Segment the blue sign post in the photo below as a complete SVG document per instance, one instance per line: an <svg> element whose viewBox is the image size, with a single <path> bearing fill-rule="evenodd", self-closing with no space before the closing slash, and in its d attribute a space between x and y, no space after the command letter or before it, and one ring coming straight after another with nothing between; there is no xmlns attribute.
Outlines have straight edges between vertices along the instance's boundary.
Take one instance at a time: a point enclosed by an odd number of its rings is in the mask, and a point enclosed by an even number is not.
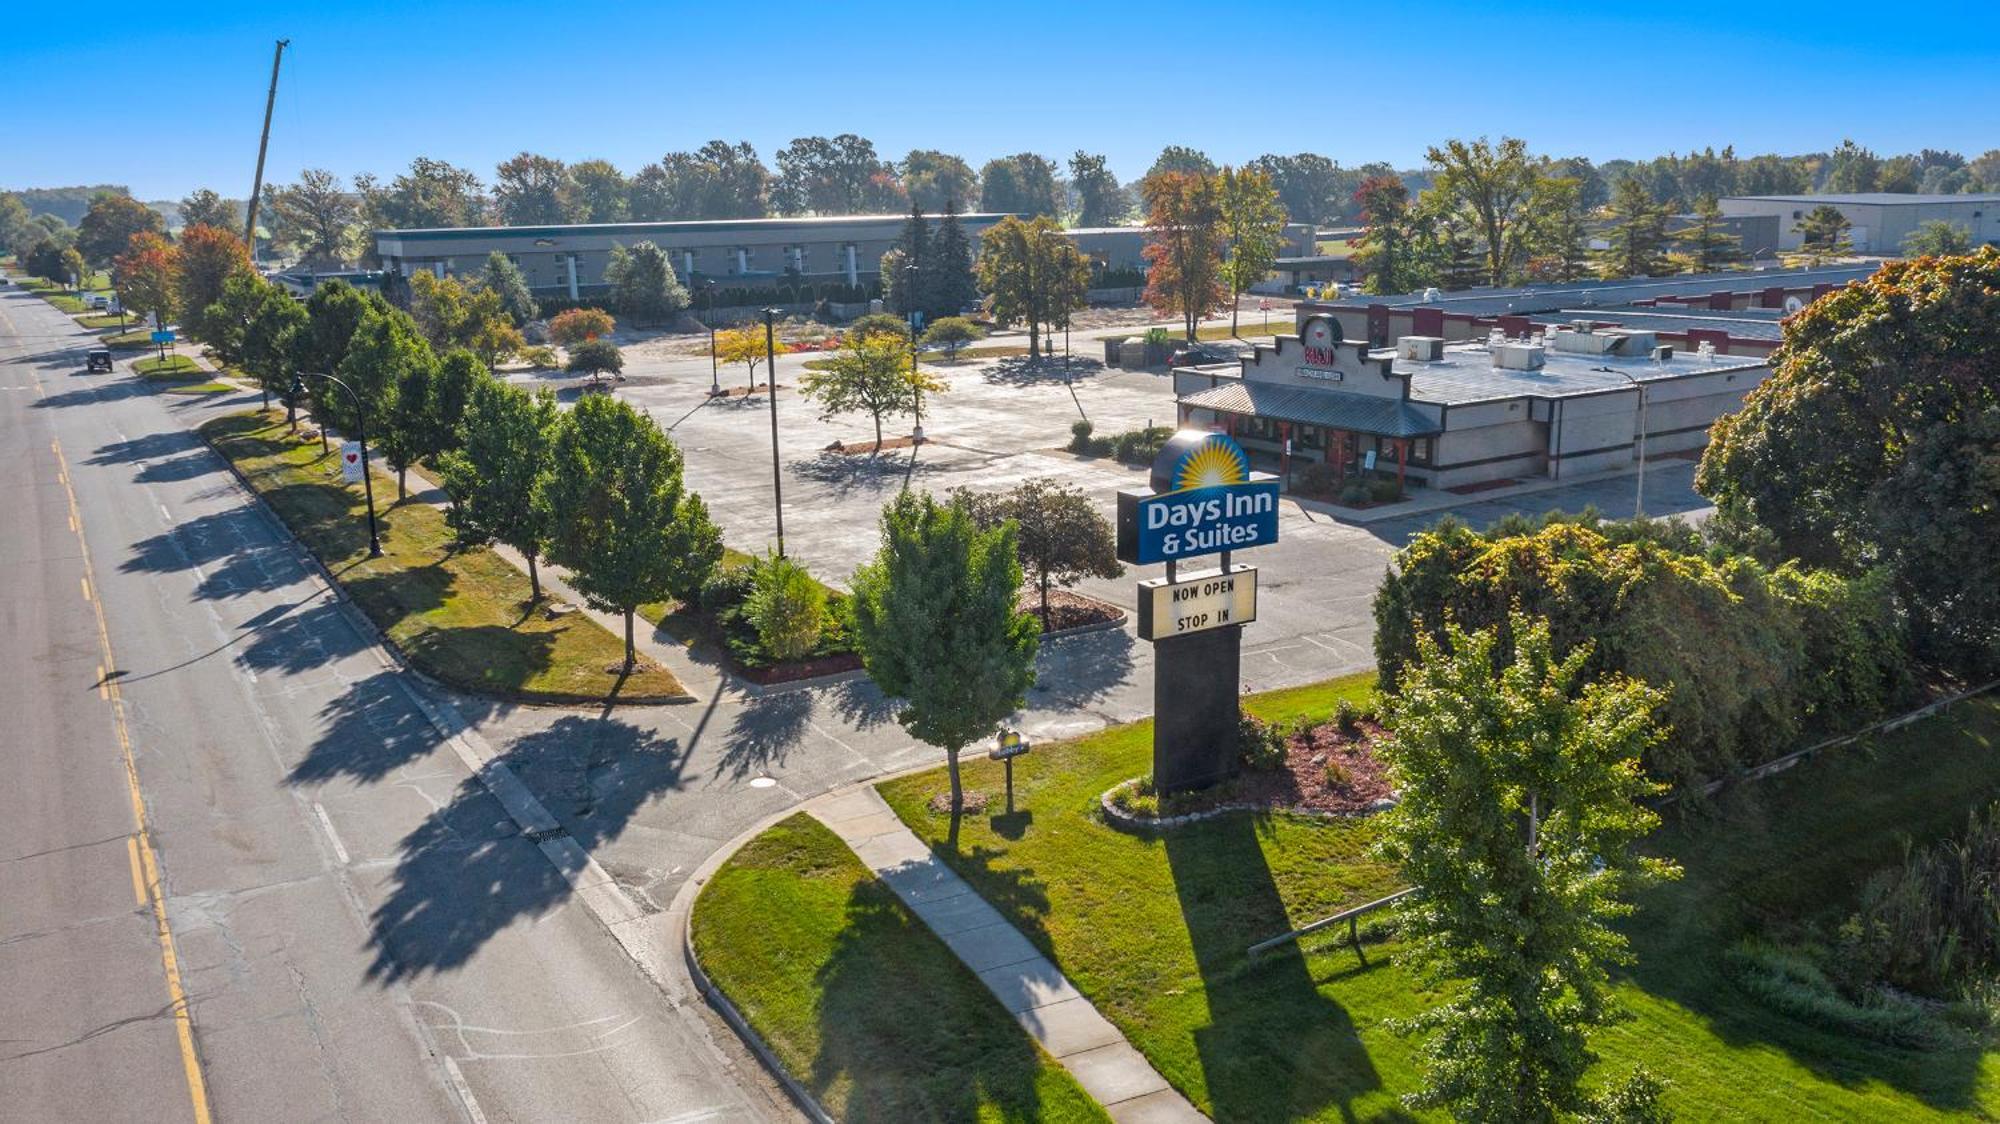
<svg viewBox="0 0 2000 1124"><path fill-rule="evenodd" d="M1189 430L1171 437L1154 462L1150 488L1122 490L1117 497L1117 556L1133 565L1167 564L1166 581L1141 581L1141 607L1163 597L1170 606L1192 599L1244 596L1254 618L1255 568L1231 565L1231 552L1277 542L1279 483L1273 475L1250 472L1248 455L1229 435ZM1206 787L1229 777L1236 769L1242 619L1231 600L1228 607L1177 620L1173 630L1142 625L1142 637L1155 643L1154 781L1162 793ZM1220 570L1184 574L1180 563L1220 554Z"/></svg>

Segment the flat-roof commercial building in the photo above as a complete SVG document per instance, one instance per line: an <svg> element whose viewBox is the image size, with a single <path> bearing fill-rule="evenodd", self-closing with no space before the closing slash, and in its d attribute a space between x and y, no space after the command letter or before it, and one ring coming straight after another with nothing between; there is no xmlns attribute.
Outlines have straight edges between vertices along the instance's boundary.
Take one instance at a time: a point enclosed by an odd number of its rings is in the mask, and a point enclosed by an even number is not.
<svg viewBox="0 0 2000 1124"><path fill-rule="evenodd" d="M1704 447L1712 422L1740 407L1743 397L1770 373L1762 358L1724 355L1707 346L1688 351L1661 344L1653 332L1583 323L1509 337L1496 328L1485 340L1452 344L1440 336L1407 336L1388 349L1346 338L1336 317L1322 311L1306 318L1297 336L1279 337L1232 364L1174 370L1179 423L1228 431L1248 448L1276 458L1283 473L1315 460L1332 465L1339 477L1372 470L1428 487L1451 488L1532 477L1560 478L1623 466L1636 460L1642 438L1648 458Z"/></svg>
<svg viewBox="0 0 2000 1124"><path fill-rule="evenodd" d="M1724 197L1718 201L1724 216L1777 216L1780 250L1796 250L1802 246L1802 235L1795 229L1798 222L1819 205L1833 206L1851 224L1849 238L1857 253L1888 255L1900 254L1903 239L1927 222L1944 221L1966 229L1974 245L2000 244L2000 194L1933 195L1894 193L1833 194Z"/></svg>
<svg viewBox="0 0 2000 1124"><path fill-rule="evenodd" d="M1436 336L1451 341L1484 339L1496 326L1513 338L1588 317L1609 325L1639 326L1643 317L1678 316L1679 320L1655 320L1646 327L1681 349L1697 349L1704 341L1723 354L1767 355L1778 341L1773 322L1840 286L1870 276L1879 266L1872 263L1796 270L1745 270L1654 278L1593 280L1502 289L1480 289L1300 302L1295 311L1301 326L1310 315L1332 315L1347 338L1382 347L1405 335Z"/></svg>
<svg viewBox="0 0 2000 1124"><path fill-rule="evenodd" d="M880 259L900 237L907 215L876 215L671 222L381 230L373 236L383 269L406 278L423 269L439 276L475 274L494 250L506 254L521 268L535 292L576 299L602 290L604 269L613 246L650 241L667 252L683 282L712 281L723 287L760 287L787 279L855 285L876 280ZM958 216L972 244L1005 215L978 213Z"/></svg>

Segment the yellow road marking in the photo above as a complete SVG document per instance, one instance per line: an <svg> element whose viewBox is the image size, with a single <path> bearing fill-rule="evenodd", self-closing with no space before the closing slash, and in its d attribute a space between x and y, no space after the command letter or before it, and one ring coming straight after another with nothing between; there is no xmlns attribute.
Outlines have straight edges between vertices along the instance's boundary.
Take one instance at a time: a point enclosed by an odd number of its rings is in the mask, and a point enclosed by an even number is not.
<svg viewBox="0 0 2000 1124"><path fill-rule="evenodd" d="M109 700L108 684L105 668L100 664L97 668L98 680L96 686L101 699Z"/></svg>
<svg viewBox="0 0 2000 1124"><path fill-rule="evenodd" d="M136 855L135 888L142 905L150 902L160 943L163 968L195 1124L212 1124L205 1081L195 1044L191 1013L181 977L176 950L164 900L164 893L145 812L145 807L121 696L115 683L106 681L101 685L112 705L114 728L121 751L136 831L129 839L130 851ZM90 597L92 567L87 543L79 530L84 596L92 605L103 661L100 669L117 666L101 605ZM76 496L70 482L59 439L51 441L73 520L80 526Z"/></svg>
<svg viewBox="0 0 2000 1124"><path fill-rule="evenodd" d="M142 868L142 861L140 857L138 836L128 836L128 853L135 896L138 905L145 906L150 904Z"/></svg>

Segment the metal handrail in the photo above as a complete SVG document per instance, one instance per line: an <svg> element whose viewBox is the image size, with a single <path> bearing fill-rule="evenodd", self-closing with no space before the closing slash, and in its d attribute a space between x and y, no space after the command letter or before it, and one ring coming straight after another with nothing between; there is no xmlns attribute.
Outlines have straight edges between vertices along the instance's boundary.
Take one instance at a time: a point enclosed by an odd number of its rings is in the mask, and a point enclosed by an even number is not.
<svg viewBox="0 0 2000 1124"><path fill-rule="evenodd" d="M1350 927L1350 941L1358 945L1358 920L1361 916L1392 904L1416 892L1417 887L1410 887L1380 899L1351 908L1313 922L1296 930L1251 945L1246 955L1252 959L1266 951L1284 944L1294 942L1307 935L1332 926L1342 921L1347 921Z"/></svg>

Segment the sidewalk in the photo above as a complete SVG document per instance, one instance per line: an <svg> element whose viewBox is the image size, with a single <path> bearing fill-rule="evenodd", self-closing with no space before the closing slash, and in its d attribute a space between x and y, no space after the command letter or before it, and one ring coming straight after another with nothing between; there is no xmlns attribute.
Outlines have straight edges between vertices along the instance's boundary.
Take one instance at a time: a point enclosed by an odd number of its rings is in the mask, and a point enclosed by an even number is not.
<svg viewBox="0 0 2000 1124"><path fill-rule="evenodd" d="M908 829L869 784L808 801L803 808L833 831L971 969L1023 1028L1120 1124L1206 1121L1095 1008L1053 964Z"/></svg>

